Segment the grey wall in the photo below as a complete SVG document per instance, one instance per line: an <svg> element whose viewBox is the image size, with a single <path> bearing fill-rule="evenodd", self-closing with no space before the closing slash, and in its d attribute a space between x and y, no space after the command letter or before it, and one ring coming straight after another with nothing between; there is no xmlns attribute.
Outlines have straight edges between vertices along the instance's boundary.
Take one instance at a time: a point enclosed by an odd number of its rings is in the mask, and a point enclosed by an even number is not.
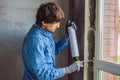
<svg viewBox="0 0 120 80"><path fill-rule="evenodd" d="M67 6L68 2L67 1L69 0L0 0L0 80L22 80L23 70L23 66L21 54L21 47L23 39L25 35L30 28L33 23L34 25L35 17L36 10L41 3L51 1L55 1L62 6L62 7L66 14L66 19L67 17L68 11ZM67 48L64 52L63 50L63 54L58 55L57 58L57 67L62 67L66 66L68 61L67 60ZM65 21L63 21L61 27L62 25L61 30L58 30L54 35L56 40L60 40L58 39L63 36L65 32L64 31L64 27ZM61 80L67 80L67 76L63 77L65 78L58 79Z"/></svg>

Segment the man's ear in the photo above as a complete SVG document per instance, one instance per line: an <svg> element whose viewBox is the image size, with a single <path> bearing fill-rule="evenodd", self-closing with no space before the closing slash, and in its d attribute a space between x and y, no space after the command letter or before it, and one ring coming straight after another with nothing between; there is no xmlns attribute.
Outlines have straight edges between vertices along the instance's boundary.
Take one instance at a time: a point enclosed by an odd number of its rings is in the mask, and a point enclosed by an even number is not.
<svg viewBox="0 0 120 80"><path fill-rule="evenodd" d="M43 24L41 25L45 27L49 25L43 21L41 23Z"/></svg>
<svg viewBox="0 0 120 80"><path fill-rule="evenodd" d="M40 22L43 24L41 25L45 25L45 22L44 21Z"/></svg>
<svg viewBox="0 0 120 80"><path fill-rule="evenodd" d="M44 29L49 25L44 22L44 21L40 22L42 23L42 28Z"/></svg>

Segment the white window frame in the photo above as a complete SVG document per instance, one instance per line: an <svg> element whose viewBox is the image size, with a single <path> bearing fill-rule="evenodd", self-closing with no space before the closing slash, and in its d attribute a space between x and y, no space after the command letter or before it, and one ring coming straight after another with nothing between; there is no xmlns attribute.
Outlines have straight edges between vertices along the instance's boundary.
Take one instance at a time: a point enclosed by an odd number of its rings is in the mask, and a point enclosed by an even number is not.
<svg viewBox="0 0 120 80"><path fill-rule="evenodd" d="M113 63L104 61L102 61L102 55L101 55L103 52L103 33L104 19L104 0L96 0L96 9L97 7L96 12L96 46L95 44L96 47L94 63L94 71L95 73L94 80L101 80L102 74L101 75L100 70L103 71L108 72L117 76L120 76L120 65L118 64Z"/></svg>

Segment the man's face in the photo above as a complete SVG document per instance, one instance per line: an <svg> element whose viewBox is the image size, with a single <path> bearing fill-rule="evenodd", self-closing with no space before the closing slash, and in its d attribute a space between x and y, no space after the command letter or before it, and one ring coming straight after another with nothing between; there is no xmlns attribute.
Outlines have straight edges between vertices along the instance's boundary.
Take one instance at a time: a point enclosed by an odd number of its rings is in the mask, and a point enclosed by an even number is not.
<svg viewBox="0 0 120 80"><path fill-rule="evenodd" d="M53 33L53 31L54 33L56 29L60 27L60 22L56 22L52 23L44 23L43 25L43 29L47 30L48 31Z"/></svg>

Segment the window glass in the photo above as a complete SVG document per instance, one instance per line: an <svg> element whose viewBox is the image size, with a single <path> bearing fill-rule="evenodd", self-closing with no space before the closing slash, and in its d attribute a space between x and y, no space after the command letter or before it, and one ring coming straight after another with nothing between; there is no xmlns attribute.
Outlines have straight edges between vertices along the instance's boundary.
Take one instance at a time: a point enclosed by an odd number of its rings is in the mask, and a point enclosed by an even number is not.
<svg viewBox="0 0 120 80"><path fill-rule="evenodd" d="M117 76L107 72L101 71L100 72L100 73L102 77L99 78L99 80L120 80L120 76Z"/></svg>
<svg viewBox="0 0 120 80"><path fill-rule="evenodd" d="M120 37L119 24L120 24L118 20L118 19L120 20L118 16L119 16L118 11L119 11L117 7L118 7L118 2L115 1L117 0L107 1L109 0L104 0L104 18L103 22L104 20L103 35L103 39L102 37L103 41L103 48L102 46L103 50L103 53L101 54L102 58L100 58L104 61L112 62L114 63L118 63L119 65L120 61L120 51L119 53L120 49Z"/></svg>

